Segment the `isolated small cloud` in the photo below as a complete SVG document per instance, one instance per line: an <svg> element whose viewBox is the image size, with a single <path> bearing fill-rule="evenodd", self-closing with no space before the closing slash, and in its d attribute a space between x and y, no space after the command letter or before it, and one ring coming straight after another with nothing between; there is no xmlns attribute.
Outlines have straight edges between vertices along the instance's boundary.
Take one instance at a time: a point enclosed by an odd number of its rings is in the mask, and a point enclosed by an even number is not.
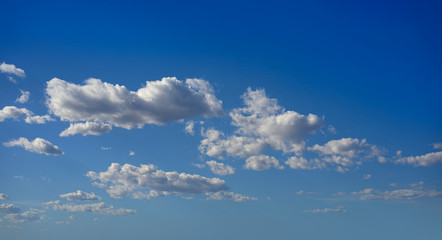
<svg viewBox="0 0 442 240"><path fill-rule="evenodd" d="M303 212L308 213L346 213L347 211L343 206L339 206L335 208L326 208L320 209L306 210Z"/></svg>
<svg viewBox="0 0 442 240"><path fill-rule="evenodd" d="M416 156L402 157L396 160L395 163L406 164L410 164L415 166L415 167L419 166L423 166L425 167L437 164L438 163L442 162L442 151L438 152L429 153L424 155Z"/></svg>
<svg viewBox="0 0 442 240"><path fill-rule="evenodd" d="M194 122L192 121L188 121L186 124L185 128L185 132L193 136L195 132L194 131Z"/></svg>
<svg viewBox="0 0 442 240"><path fill-rule="evenodd" d="M206 163L210 168L210 170L214 173L218 175L230 175L235 173L235 169L232 167L223 163L220 163L213 160L209 161L206 162Z"/></svg>
<svg viewBox="0 0 442 240"><path fill-rule="evenodd" d="M134 156L135 154L135 152L134 151L130 151L129 154L129 156Z"/></svg>
<svg viewBox="0 0 442 240"><path fill-rule="evenodd" d="M363 179L366 180L370 179L372 176L371 174L365 174L364 176L363 174Z"/></svg>
<svg viewBox="0 0 442 240"><path fill-rule="evenodd" d="M21 95L16 99L16 102L23 103L21 104L25 103L29 100L30 96L30 92L29 91L21 90L20 91Z"/></svg>
<svg viewBox="0 0 442 240"><path fill-rule="evenodd" d="M64 154L59 147L54 145L48 141L44 139L40 138L36 138L32 141L29 141L27 138L21 137L20 138L16 140L12 140L8 142L3 143L4 146L8 147L12 147L17 146L22 147L26 150L32 152L48 155L62 155Z"/></svg>
<svg viewBox="0 0 442 240"><path fill-rule="evenodd" d="M17 80L15 79L11 76L7 76L7 79L11 82L15 84L17 84Z"/></svg>
<svg viewBox="0 0 442 240"><path fill-rule="evenodd" d="M433 189L423 189L420 185L417 187L406 189L402 189L382 191L376 190L369 188L364 189L358 192L353 192L352 194L359 197L360 200L411 200L423 198L432 198L442 196L442 192L437 191ZM392 185L395 186L397 185Z"/></svg>
<svg viewBox="0 0 442 240"><path fill-rule="evenodd" d="M83 123L70 123L70 126L59 134L60 136L64 137L77 134L80 134L84 136L89 135L93 135L97 136L106 133L110 132L112 129L112 125L104 123L98 122L87 122Z"/></svg>
<svg viewBox="0 0 442 240"><path fill-rule="evenodd" d="M24 70L16 67L14 64L8 64L4 62L3 61L0 65L0 72L8 74L11 74L20 77L24 77L26 76Z"/></svg>
<svg viewBox="0 0 442 240"><path fill-rule="evenodd" d="M13 213L17 213L21 211L19 207L13 204L2 203L1 205L0 203L0 213L8 213L6 214Z"/></svg>
<svg viewBox="0 0 442 240"><path fill-rule="evenodd" d="M261 155L257 155L259 156L252 156L248 158L247 159L244 168L248 169L257 170L267 170L273 167L273 168L280 169L284 169L284 168L279 162L277 159L271 156Z"/></svg>
<svg viewBox="0 0 442 240"><path fill-rule="evenodd" d="M244 202L254 200L259 200L255 197L251 197L243 195L238 193L231 192L227 192L221 191L223 192L209 193L208 192L209 198L208 196L207 200L232 200L236 202Z"/></svg>
<svg viewBox="0 0 442 240"><path fill-rule="evenodd" d="M76 190L78 191L70 193L60 195L61 198L65 198L70 201L94 201L101 200L101 197L96 195L93 193L87 193L80 190Z"/></svg>
<svg viewBox="0 0 442 240"><path fill-rule="evenodd" d="M0 193L0 200L5 200L9 199L9 196L5 195L7 194Z"/></svg>
<svg viewBox="0 0 442 240"><path fill-rule="evenodd" d="M327 129L327 131L331 134L337 134L337 131L335 127L331 125L329 125Z"/></svg>
<svg viewBox="0 0 442 240"><path fill-rule="evenodd" d="M431 144L434 149L442 149L442 143L440 142L436 143L433 143Z"/></svg>
<svg viewBox="0 0 442 240"><path fill-rule="evenodd" d="M101 150L110 150L112 148L110 147L101 147Z"/></svg>

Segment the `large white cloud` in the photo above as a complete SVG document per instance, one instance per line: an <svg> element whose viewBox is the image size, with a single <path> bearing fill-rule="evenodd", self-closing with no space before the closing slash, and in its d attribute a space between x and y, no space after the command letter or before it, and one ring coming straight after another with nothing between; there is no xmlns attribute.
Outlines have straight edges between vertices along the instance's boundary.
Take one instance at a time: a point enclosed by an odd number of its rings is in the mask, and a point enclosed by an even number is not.
<svg viewBox="0 0 442 240"><path fill-rule="evenodd" d="M25 77L25 73L23 69L18 68L13 64L8 64L4 62L3 61L0 65L0 71L3 73L12 74L21 77Z"/></svg>
<svg viewBox="0 0 442 240"><path fill-rule="evenodd" d="M4 218L11 222L17 223L36 222L40 221L40 220L44 219L45 216L40 214L44 212L44 211L36 209L29 209L31 210L21 213L15 213L6 215Z"/></svg>
<svg viewBox="0 0 442 240"><path fill-rule="evenodd" d="M112 125L104 123L98 122L86 122L84 123L70 123L70 126L59 134L60 136L64 137L77 134L82 134L83 136L90 135L100 135L104 133L110 132L112 129Z"/></svg>
<svg viewBox="0 0 442 240"><path fill-rule="evenodd" d="M55 121L49 115L39 116L35 115L29 110L25 108L18 108L14 106L6 106L1 110L0 111L0 122L2 122L7 119L11 118L16 119L22 116L23 116L26 123L31 124L35 124L35 123L39 124L43 124L47 122L48 121Z"/></svg>
<svg viewBox="0 0 442 240"><path fill-rule="evenodd" d="M136 127L140 128L147 124L164 124L168 122L197 117L202 116L206 117L223 116L222 102L215 97L214 92L210 84L204 80L196 79L187 79L185 83L175 78L163 78L162 80L146 82L146 86L135 91L130 91L124 86L110 84L97 79L91 78L85 81L85 85L79 85L67 82L60 79L54 78L47 83L46 94L47 92L47 104L51 112L63 120L72 122L87 121L104 122L112 125L129 129Z"/></svg>
<svg viewBox="0 0 442 240"><path fill-rule="evenodd" d="M13 204L2 203L1 205L0 203L0 213L17 213L21 211L19 207Z"/></svg>
<svg viewBox="0 0 442 240"><path fill-rule="evenodd" d="M214 173L218 175L230 175L235 173L235 169L232 167L223 163L220 163L213 160L209 161L206 162L206 163L210 168L210 170Z"/></svg>
<svg viewBox="0 0 442 240"><path fill-rule="evenodd" d="M220 192L212 193L208 193L209 197L208 196L207 200L232 200L236 202L244 202L254 200L259 200L255 197L251 197L247 196L237 193L231 192L226 192L222 191Z"/></svg>
<svg viewBox="0 0 442 240"><path fill-rule="evenodd" d="M247 169L258 170L267 170L273 167L279 169L284 169L284 168L275 157L264 155L260 155L256 156L252 156L248 158L247 157L246 163L243 167Z"/></svg>
<svg viewBox="0 0 442 240"><path fill-rule="evenodd" d="M66 198L67 200L74 201L94 201L101 200L101 197L96 195L93 193L87 193L80 190L75 191L77 192L73 192L65 194L60 195L61 198Z"/></svg>
<svg viewBox="0 0 442 240"><path fill-rule="evenodd" d="M87 176L94 180L100 180L93 184L104 189L114 198L120 198L131 194L136 198L147 198L172 194L174 195L185 194L195 194L210 193L227 190L227 186L224 181L218 178L209 178L185 173L167 172L159 170L153 165L145 165L143 164L139 167L129 164L121 165L117 163L112 163L110 167L104 172L97 173L93 171L88 172ZM139 190L151 190L148 194Z"/></svg>
<svg viewBox="0 0 442 240"><path fill-rule="evenodd" d="M429 166L442 162L442 151L438 152L429 153L424 155L416 156L402 157L398 159L395 161L396 163L407 164L411 164L415 166Z"/></svg>
<svg viewBox="0 0 442 240"><path fill-rule="evenodd" d="M132 214L136 213L136 210L120 208L118 209L114 209L113 205L108 205L103 202L87 204L62 204L60 201L56 200L58 201L54 201L43 203L45 205L51 206L53 210L63 211L70 212L90 212L105 215L125 215Z"/></svg>
<svg viewBox="0 0 442 240"><path fill-rule="evenodd" d="M20 138L16 140L12 140L8 142L3 143L5 147L6 146L9 147L18 146L22 147L28 151L47 155L60 155L64 154L59 147L54 145L48 141L44 139L40 138L36 138L32 141L29 141L27 138L21 137Z"/></svg>

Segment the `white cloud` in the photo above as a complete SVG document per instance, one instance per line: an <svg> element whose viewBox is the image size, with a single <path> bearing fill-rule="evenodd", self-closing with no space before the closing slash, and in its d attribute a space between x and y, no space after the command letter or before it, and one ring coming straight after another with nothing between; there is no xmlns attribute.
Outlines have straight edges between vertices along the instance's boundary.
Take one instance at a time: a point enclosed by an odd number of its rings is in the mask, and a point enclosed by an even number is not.
<svg viewBox="0 0 442 240"><path fill-rule="evenodd" d="M31 124L37 123L38 124L43 124L47 122L48 121L55 121L49 115L39 116L34 115L33 113L25 108L18 108L14 106L6 106L1 110L0 111L0 122L2 122L6 119L7 119L11 118L16 119L21 116L24 116L24 119L26 123Z"/></svg>
<svg viewBox="0 0 442 240"><path fill-rule="evenodd" d="M402 157L396 160L395 163L407 164L411 164L415 166L429 166L442 162L442 151L438 152L429 153L424 155L416 156Z"/></svg>
<svg viewBox="0 0 442 240"><path fill-rule="evenodd" d="M17 80L15 79L11 76L7 76L7 79L11 82L15 84L17 84Z"/></svg>
<svg viewBox="0 0 442 240"><path fill-rule="evenodd" d="M209 200L232 200L236 202L244 202L254 200L259 200L255 197L251 197L243 195L238 193L231 192L227 192L221 191L223 192L209 193L206 194L210 196L206 199Z"/></svg>
<svg viewBox="0 0 442 240"><path fill-rule="evenodd" d="M202 153L212 157L223 158L223 154L245 158L262 154L267 149L279 150L285 153L290 152L300 153L305 147L304 139L309 135L314 133L323 126L323 121L317 116L313 114L303 115L293 111L287 111L278 104L276 99L268 98L264 90L258 90L252 91L249 87L242 97L246 107L233 109L229 114L231 120L231 124L236 128L235 135L224 137L224 133L214 129L210 129L201 132L204 138L199 147Z"/></svg>
<svg viewBox="0 0 442 240"><path fill-rule="evenodd" d="M309 170L316 169L320 169L325 167L325 164L317 159L315 159L311 161L306 160L304 157L293 156L289 158L288 159L285 163L286 164L291 168L294 169L304 169Z"/></svg>
<svg viewBox="0 0 442 240"><path fill-rule="evenodd" d="M110 150L112 148L110 147L101 147L101 150Z"/></svg>
<svg viewBox="0 0 442 240"><path fill-rule="evenodd" d="M135 152L134 151L130 151L129 154L129 156L134 156L135 154Z"/></svg>
<svg viewBox="0 0 442 240"><path fill-rule="evenodd" d="M222 106L222 102L215 97L214 92L210 84L204 80L196 79L187 79L185 83L175 78L164 78L158 81L146 82L146 86L137 90L136 92L127 90L125 86L115 85L103 82L98 79L91 78L85 81L85 85L78 85L61 80L61 79L54 78L47 83L46 93L48 97L47 104L51 112L63 120L72 122L83 121L92 121L109 123L114 126L130 129L136 127L140 128L147 124L164 124L168 122L175 121L202 116L206 117L223 116Z"/></svg>
<svg viewBox="0 0 442 240"><path fill-rule="evenodd" d="M440 142L438 143L433 143L431 144L434 149L442 149L442 143Z"/></svg>
<svg viewBox="0 0 442 240"><path fill-rule="evenodd" d="M364 176L363 174L363 179L366 180L370 179L372 176L371 174L365 174Z"/></svg>
<svg viewBox="0 0 442 240"><path fill-rule="evenodd" d="M18 223L37 222L43 219L44 219L45 216L40 214L44 212L45 211L34 209L29 209L31 210L22 213L18 213L10 214L6 215L4 218L11 222Z"/></svg>
<svg viewBox="0 0 442 240"><path fill-rule="evenodd" d="M69 225L70 223L70 221L56 221L55 224L64 224Z"/></svg>
<svg viewBox="0 0 442 240"><path fill-rule="evenodd" d="M19 207L13 204L2 203L1 205L0 203L0 213L17 213L21 211Z"/></svg>
<svg viewBox="0 0 442 240"><path fill-rule="evenodd" d="M61 204L60 201L50 201L52 202L42 203L45 205L52 206L53 211L54 210L70 212L90 212L105 215L127 215L136 213L136 210L120 208L118 209L113 209L115 208L111 205L107 205L103 202L88 204Z"/></svg>
<svg viewBox="0 0 442 240"><path fill-rule="evenodd" d="M4 62L3 61L0 65L0 71L3 73L12 74L16 76L23 77L25 77L25 73L23 69L18 68L13 64L7 64Z"/></svg>
<svg viewBox="0 0 442 240"><path fill-rule="evenodd" d="M70 123L70 126L59 134L60 136L64 137L77 134L82 134L83 136L90 135L101 135L101 134L110 132L112 129L112 125L104 123L98 122L86 122L84 123Z"/></svg>
<svg viewBox="0 0 442 240"><path fill-rule="evenodd" d="M5 195L7 194L0 193L0 200L5 200L9 199L9 196Z"/></svg>
<svg viewBox="0 0 442 240"><path fill-rule="evenodd" d="M3 143L5 147L9 147L18 146L22 147L28 151L47 155L62 155L64 154L59 147L54 145L48 141L44 139L40 138L35 138L32 142L27 139L28 138L20 137L20 138L16 140L12 140L8 142Z"/></svg>
<svg viewBox="0 0 442 240"><path fill-rule="evenodd" d="M248 169L257 170L265 170L269 169L273 167L278 169L282 169L284 168L279 162L277 159L271 156L263 155L259 155L257 156L252 156L248 158L247 159L244 168Z"/></svg>
<svg viewBox="0 0 442 240"><path fill-rule="evenodd" d="M318 193L315 192L306 192L302 190L298 190L300 191L296 192L297 195L313 195Z"/></svg>
<svg viewBox="0 0 442 240"><path fill-rule="evenodd" d="M347 211L343 206L339 206L335 208L313 209L314 210L306 210L303 212L310 213L346 213Z"/></svg>
<svg viewBox="0 0 442 240"><path fill-rule="evenodd" d="M442 196L442 192L437 191L433 189L424 189L421 187L417 188L393 190L389 191L383 191L375 190L371 188L367 188L361 191L357 192L353 192L352 194L358 196L362 200L410 200L422 198L430 198Z"/></svg>
<svg viewBox="0 0 442 240"><path fill-rule="evenodd" d="M188 121L186 124L185 128L185 132L193 136L194 134L194 122L192 121Z"/></svg>
<svg viewBox="0 0 442 240"><path fill-rule="evenodd" d="M29 99L30 97L30 93L29 91L21 90L20 89L21 95L21 96L16 99L16 102L22 103L26 103Z"/></svg>
<svg viewBox="0 0 442 240"><path fill-rule="evenodd" d="M337 131L335 127L331 125L329 125L327 129L327 131L331 134L337 134Z"/></svg>
<svg viewBox="0 0 442 240"><path fill-rule="evenodd" d="M206 163L210 168L210 170L214 173L218 175L230 175L235 173L235 169L232 167L223 163L219 163L213 160L209 161L206 162Z"/></svg>
<svg viewBox="0 0 442 240"><path fill-rule="evenodd" d="M197 194L217 192L226 190L227 186L224 181L218 178L208 178L197 175L193 175L185 173L167 172L159 170L153 165L145 165L143 164L139 167L129 164L121 165L117 163L112 163L110 167L104 172L97 173L92 171L88 172L87 176L93 180L98 180L102 183L95 182L95 186L101 187L107 191L111 197L118 198L124 197L130 194L145 194L137 190L150 190L149 194L167 195L170 194L176 195L183 194Z"/></svg>
<svg viewBox="0 0 442 240"><path fill-rule="evenodd" d="M79 218L73 215L70 215L69 218L69 220L76 220Z"/></svg>
<svg viewBox="0 0 442 240"><path fill-rule="evenodd" d="M94 201L101 200L101 197L96 195L93 193L87 193L80 190L76 190L78 191L70 193L60 195L61 198L66 198L67 200L74 201Z"/></svg>

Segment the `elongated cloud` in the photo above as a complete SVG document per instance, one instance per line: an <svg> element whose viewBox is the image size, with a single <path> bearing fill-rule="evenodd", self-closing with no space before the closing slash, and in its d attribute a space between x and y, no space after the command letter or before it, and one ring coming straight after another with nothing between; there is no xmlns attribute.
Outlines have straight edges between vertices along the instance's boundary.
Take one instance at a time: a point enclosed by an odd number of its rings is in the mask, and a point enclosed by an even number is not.
<svg viewBox="0 0 442 240"><path fill-rule="evenodd" d="M84 136L89 135L100 135L104 133L110 132L112 129L112 125L98 122L87 122L83 123L71 123L70 126L59 134L60 136L64 137L77 134L80 134Z"/></svg>
<svg viewBox="0 0 442 240"><path fill-rule="evenodd" d="M53 210L63 211L70 212L88 212L100 214L105 215L124 215L135 214L136 210L120 208L118 209L114 209L113 205L108 205L103 202L88 204L61 204L60 201L51 201L53 202L42 203L45 205L51 206Z"/></svg>
<svg viewBox="0 0 442 240"><path fill-rule="evenodd" d="M21 211L19 207L13 204L12 204L2 203L4 204L0 204L0 213L17 213Z"/></svg>
<svg viewBox="0 0 442 240"><path fill-rule="evenodd" d="M61 198L66 198L67 200L74 201L94 201L101 200L101 197L96 195L93 193L87 193L80 190L76 190L78 191L70 193L60 195Z"/></svg>
<svg viewBox="0 0 442 240"><path fill-rule="evenodd" d="M130 194L135 198L144 198L148 199L151 197L168 195L213 193L226 190L227 186L224 181L218 178L208 178L197 175L193 175L185 173L167 172L159 170L153 165L145 165L143 164L139 167L129 164L121 165L117 163L112 163L110 167L104 172L97 173L93 171L88 172L87 176L93 180L98 180L101 182L95 182L95 186L101 187L107 191L111 197L118 198L124 197ZM139 190L151 190L148 194Z"/></svg>
<svg viewBox="0 0 442 240"><path fill-rule="evenodd" d="M210 196L206 199L209 200L232 200L236 202L244 202L254 200L259 200L255 197L251 197L243 195L238 193L230 192L225 192L224 191L220 192L206 194Z"/></svg>
<svg viewBox="0 0 442 240"><path fill-rule="evenodd" d="M210 170L214 173L218 175L230 175L235 173L235 169L232 167L223 163L220 163L213 160L209 161L206 162L206 163L210 168Z"/></svg>
<svg viewBox="0 0 442 240"><path fill-rule="evenodd" d="M128 129L136 127L140 128L147 124L164 124L168 122L175 121L202 116L206 117L223 116L222 102L215 97L214 92L210 84L206 81L198 79L187 79L185 83L175 78L164 78L158 81L146 82L146 86L135 91L129 91L125 86L115 85L92 78L86 80L84 85L73 84L60 79L55 78L47 82L46 92L48 97L47 105L52 113L65 121L78 122L88 121L93 122L102 122Z"/></svg>
<svg viewBox="0 0 442 240"><path fill-rule="evenodd" d="M40 138L36 138L32 141L29 141L27 138L21 137L20 138L16 140L12 140L8 142L2 143L7 147L12 147L17 146L22 147L26 150L32 152L48 155L60 155L64 154L59 147L54 145L48 141L44 139Z"/></svg>
<svg viewBox="0 0 442 240"><path fill-rule="evenodd" d="M442 162L442 151L438 152L429 153L424 155L416 156L402 157L396 160L395 163L406 164L410 164L416 166L429 166Z"/></svg>
<svg viewBox="0 0 442 240"><path fill-rule="evenodd" d="M7 194L0 193L0 200L4 200L9 199L9 196L5 195Z"/></svg>
<svg viewBox="0 0 442 240"><path fill-rule="evenodd" d="M347 211L343 206L339 206L335 208L326 208L320 209L306 210L303 212L308 213L346 213Z"/></svg>
<svg viewBox="0 0 442 240"><path fill-rule="evenodd" d="M3 122L4 120L12 118L13 119L17 119L20 117L24 117L25 122L29 124L43 124L49 121L54 121L54 119L53 119L48 115L41 116L35 115L29 110L25 108L18 108L14 106L6 106L1 110L0 111L0 122Z"/></svg>
<svg viewBox="0 0 442 240"><path fill-rule="evenodd" d="M0 71L3 73L12 74L21 77L25 77L25 73L23 69L18 68L13 64L8 64L4 62L3 61L0 65Z"/></svg>
<svg viewBox="0 0 442 240"><path fill-rule="evenodd" d="M431 189L412 188L408 189L400 189L388 191L383 191L375 190L371 188L367 188L358 192L353 192L352 195L357 195L362 200L411 200L423 198L430 198L442 196L442 192Z"/></svg>
<svg viewBox="0 0 442 240"><path fill-rule="evenodd" d="M37 222L44 219L45 216L44 215L40 215L45 211L36 209L29 209L31 210L21 213L15 213L6 215L4 218L11 222L18 223Z"/></svg>

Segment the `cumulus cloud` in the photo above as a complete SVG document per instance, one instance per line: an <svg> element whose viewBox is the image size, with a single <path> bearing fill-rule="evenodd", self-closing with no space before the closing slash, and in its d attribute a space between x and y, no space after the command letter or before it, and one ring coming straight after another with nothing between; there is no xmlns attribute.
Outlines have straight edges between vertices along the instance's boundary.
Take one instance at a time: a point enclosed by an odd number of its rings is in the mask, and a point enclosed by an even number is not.
<svg viewBox="0 0 442 240"><path fill-rule="evenodd" d="M70 201L94 201L101 200L101 197L96 195L93 193L87 193L80 190L75 191L77 192L73 192L65 194L60 195L61 198L65 198Z"/></svg>
<svg viewBox="0 0 442 240"><path fill-rule="evenodd" d="M358 192L352 192L353 195L358 196L360 200L411 200L423 198L432 198L442 196L442 192L437 191L433 189L425 189L421 186L416 187L405 189L400 189L388 191L383 191L375 190L371 188L367 188Z"/></svg>
<svg viewBox="0 0 442 240"><path fill-rule="evenodd" d="M9 199L9 196L5 195L7 194L0 193L0 200L5 200Z"/></svg>
<svg viewBox="0 0 442 240"><path fill-rule="evenodd" d="M303 212L308 213L346 213L347 211L343 206L339 206L335 208L313 209L314 210L306 210Z"/></svg>
<svg viewBox="0 0 442 240"><path fill-rule="evenodd" d="M60 136L64 137L77 134L82 134L83 136L90 135L101 135L101 134L110 132L112 129L112 125L104 123L98 122L86 122L84 123L70 123L70 126L59 134Z"/></svg>
<svg viewBox="0 0 442 240"><path fill-rule="evenodd" d="M12 140L8 142L2 143L7 147L11 147L18 146L22 147L26 150L32 152L48 155L62 155L64 154L59 147L54 145L48 141L44 139L40 138L36 138L32 141L29 141L27 138L21 137L20 138L16 140Z"/></svg>
<svg viewBox="0 0 442 240"><path fill-rule="evenodd" d="M52 113L63 120L74 122L83 121L102 122L128 129L136 127L140 128L147 124L164 124L168 122L175 121L202 116L206 117L223 116L222 102L215 97L213 88L207 81L196 79L188 79L184 82L172 77L156 81L146 82L146 86L135 91L129 91L125 86L115 85L92 78L86 80L84 85L78 85L55 78L47 82L47 105Z"/></svg>
<svg viewBox="0 0 442 240"><path fill-rule="evenodd" d="M3 61L0 65L0 70L2 73L11 74L12 74L19 77L25 77L25 73L23 69L18 68L13 64L8 64L4 62Z"/></svg>
<svg viewBox="0 0 442 240"><path fill-rule="evenodd" d="M192 121L188 121L186 124L185 128L185 132L193 136L195 132L194 131L194 122Z"/></svg>
<svg viewBox="0 0 442 240"><path fill-rule="evenodd" d="M22 103L26 103L29 99L30 97L30 93L29 91L21 90L20 91L21 93L20 98L19 96L16 100L16 102Z"/></svg>
<svg viewBox="0 0 442 240"><path fill-rule="evenodd" d="M112 163L110 167L104 172L97 173L93 171L88 172L87 176L93 180L98 180L101 182L95 182L94 185L104 189L108 192L111 197L119 198L131 195L136 198L143 198L144 195L147 199L151 197L169 195L212 193L227 190L227 186L224 181L218 178L209 178L185 173L171 172L166 172L158 169L153 165L145 165L143 164L139 167L129 164L121 165L117 163ZM139 190L151 190L147 194Z"/></svg>
<svg viewBox="0 0 442 240"><path fill-rule="evenodd" d="M282 169L284 168L279 162L277 159L271 156L263 155L259 155L257 156L252 156L248 158L247 159L244 168L248 169L257 170L265 170L269 169L273 167L278 169Z"/></svg>
<svg viewBox="0 0 442 240"><path fill-rule="evenodd" d="M1 110L0 111L0 122L2 122L7 119L11 118L16 119L20 117L24 117L25 122L29 124L43 124L47 122L48 121L55 121L49 115L39 116L33 114L32 112L25 108L18 108L14 106L6 106Z"/></svg>
<svg viewBox="0 0 442 240"><path fill-rule="evenodd" d="M321 169L325 167L325 163L324 163L317 159L314 159L310 161L301 156L293 156L289 158L288 159L285 163L286 164L291 168L294 169L303 169L308 170L317 169Z"/></svg>
<svg viewBox="0 0 442 240"><path fill-rule="evenodd" d="M440 142L436 143L433 143L431 144L434 149L442 149L442 143Z"/></svg>
<svg viewBox="0 0 442 240"><path fill-rule="evenodd" d="M232 167L223 163L220 163L213 160L209 161L206 162L206 163L210 168L210 170L214 173L218 175L230 175L235 173L235 169Z"/></svg>
<svg viewBox="0 0 442 240"><path fill-rule="evenodd" d="M107 205L103 202L88 204L61 204L60 201L50 201L52 202L42 203L45 205L52 206L52 209L57 211L76 212L88 212L100 214L105 215L124 215L135 214L136 210L120 208L118 209L113 209L115 208L111 205Z"/></svg>
<svg viewBox="0 0 442 240"><path fill-rule="evenodd" d="M251 197L243 195L238 193L231 192L227 192L221 191L223 192L209 193L208 192L209 198L208 196L207 200L232 200L236 202L244 202L254 200L259 200L255 197Z"/></svg>
<svg viewBox="0 0 442 240"><path fill-rule="evenodd" d="M335 127L331 125L329 125L327 129L327 131L331 134L337 134L337 131Z"/></svg>
<svg viewBox="0 0 442 240"><path fill-rule="evenodd" d="M44 219L45 216L40 214L44 212L44 211L36 209L29 209L31 210L21 213L15 213L6 215L4 218L11 222L18 223L37 222L43 219Z"/></svg>
<svg viewBox="0 0 442 240"><path fill-rule="evenodd" d="M314 133L323 126L323 121L317 116L313 114L303 115L293 111L286 110L277 104L277 99L268 98L264 90L251 90L249 87L242 97L245 107L233 109L229 114L231 120L231 124L236 128L235 135L225 138L223 133L214 129L209 129L203 132L203 139L200 145L200 151L205 154L212 157L222 158L224 154L245 158L262 154L267 149L280 150L286 153L300 153L305 147L304 139L309 135Z"/></svg>
<svg viewBox="0 0 442 240"><path fill-rule="evenodd" d="M429 153L424 155L416 156L402 157L396 160L395 163L406 164L410 164L416 166L429 166L442 162L442 151L438 152Z"/></svg>
<svg viewBox="0 0 442 240"><path fill-rule="evenodd" d="M314 151L318 153L323 157L320 159L329 164L333 164L338 165L337 170L344 172L348 170L346 167L353 165L353 158L369 158L381 155L384 152L378 148L374 145L366 143L366 139L360 140L356 138L343 138L338 140L332 140L321 146L317 144L312 147L307 148L311 151Z"/></svg>
<svg viewBox="0 0 442 240"><path fill-rule="evenodd" d="M1 205L0 203L0 213L17 213L21 211L19 207L13 204L2 203Z"/></svg>

